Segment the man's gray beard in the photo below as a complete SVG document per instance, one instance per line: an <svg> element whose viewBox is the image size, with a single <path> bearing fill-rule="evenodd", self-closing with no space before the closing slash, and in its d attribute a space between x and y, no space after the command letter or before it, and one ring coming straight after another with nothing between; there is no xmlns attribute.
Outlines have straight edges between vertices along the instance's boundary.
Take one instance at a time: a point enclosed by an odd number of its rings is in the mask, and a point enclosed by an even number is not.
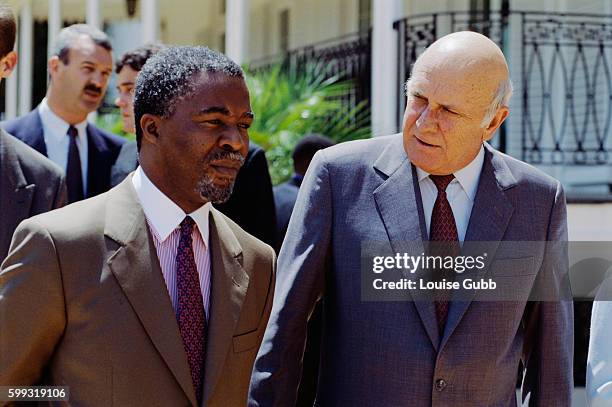
<svg viewBox="0 0 612 407"><path fill-rule="evenodd" d="M224 203L230 198L236 178L235 178L225 186L220 187L214 184L214 179L205 173L196 186L196 190L204 200L214 203ZM239 152L220 151L208 156L203 162L202 165L204 167L208 166L211 162L218 160L225 159L233 160L239 162L240 166L244 165L245 158Z"/></svg>
<svg viewBox="0 0 612 407"><path fill-rule="evenodd" d="M206 174L198 183L196 188L201 197L207 201L217 204L223 203L227 201L230 197L233 190L235 180L230 183L229 185L222 187L216 185L211 177Z"/></svg>

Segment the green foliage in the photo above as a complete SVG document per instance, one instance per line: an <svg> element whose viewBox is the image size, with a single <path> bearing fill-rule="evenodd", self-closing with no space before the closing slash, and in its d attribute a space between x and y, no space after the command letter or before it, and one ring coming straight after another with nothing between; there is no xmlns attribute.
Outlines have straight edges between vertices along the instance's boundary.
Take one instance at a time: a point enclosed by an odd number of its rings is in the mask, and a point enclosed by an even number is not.
<svg viewBox="0 0 612 407"><path fill-rule="evenodd" d="M127 133L123 131L123 122L122 117L118 109L115 109L109 113L99 114L96 121L97 126L110 132L125 138L129 140L135 140L135 135Z"/></svg>
<svg viewBox="0 0 612 407"><path fill-rule="evenodd" d="M249 131L251 140L263 147L270 165L270 172L274 185L289 179L293 171L291 155L298 140L306 134L317 133L325 135L338 142L370 137L369 117L370 113L367 102L363 102L352 108L347 107L342 98L348 95L353 87L351 82L339 80L339 75L329 75L323 64L308 64L301 72L294 69L283 71L280 64L264 71L247 73L247 83L250 91L252 108L255 114L255 120Z"/></svg>

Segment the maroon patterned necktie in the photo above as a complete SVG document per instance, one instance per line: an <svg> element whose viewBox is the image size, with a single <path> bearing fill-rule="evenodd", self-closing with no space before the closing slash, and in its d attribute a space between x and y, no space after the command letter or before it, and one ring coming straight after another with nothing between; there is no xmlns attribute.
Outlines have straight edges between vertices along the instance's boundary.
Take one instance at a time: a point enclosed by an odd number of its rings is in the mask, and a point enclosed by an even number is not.
<svg viewBox="0 0 612 407"><path fill-rule="evenodd" d="M198 402L201 405L203 379L205 348L205 314L198 273L195 261L192 243L192 233L195 222L191 217L187 216L180 224L180 238L176 258L176 264L178 297L177 320L191 372L192 379Z"/></svg>
<svg viewBox="0 0 612 407"><path fill-rule="evenodd" d="M430 225L430 236L429 240L432 242L458 242L458 234L454 216L446 194L446 188L454 178L454 175L431 175L429 176L435 185L438 191L437 197L433 208ZM450 290L437 290L436 294L435 307L439 330L442 335L447 319L449 306L448 299L450 295ZM453 256L459 254L458 244L453 243L447 244L444 243L435 247L436 255L444 256L449 255ZM454 270L436 270L436 279L442 280L440 273L443 273L445 279L454 278Z"/></svg>

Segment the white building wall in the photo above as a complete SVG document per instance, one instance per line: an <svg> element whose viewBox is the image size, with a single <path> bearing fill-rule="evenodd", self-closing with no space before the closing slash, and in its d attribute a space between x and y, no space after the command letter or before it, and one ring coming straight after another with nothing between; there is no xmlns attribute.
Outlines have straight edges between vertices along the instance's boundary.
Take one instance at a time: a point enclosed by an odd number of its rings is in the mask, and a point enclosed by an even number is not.
<svg viewBox="0 0 612 407"><path fill-rule="evenodd" d="M160 3L161 26L162 24L161 37L163 43L170 44L184 45L191 44L199 44L202 39L198 36L206 26L210 26L214 28L222 28L220 30L212 31L213 35L223 31L224 21L216 15L213 1L189 1L189 6L182 1L178 7L176 1L161 0ZM214 38L208 38L209 44L203 44L217 47L218 43L214 42Z"/></svg>
<svg viewBox="0 0 612 407"><path fill-rule="evenodd" d="M289 49L302 47L356 32L358 28L358 0L270 0L253 3L251 13L251 26L250 39L251 59L256 60L280 54L280 14L284 9L288 9L290 17L289 30Z"/></svg>

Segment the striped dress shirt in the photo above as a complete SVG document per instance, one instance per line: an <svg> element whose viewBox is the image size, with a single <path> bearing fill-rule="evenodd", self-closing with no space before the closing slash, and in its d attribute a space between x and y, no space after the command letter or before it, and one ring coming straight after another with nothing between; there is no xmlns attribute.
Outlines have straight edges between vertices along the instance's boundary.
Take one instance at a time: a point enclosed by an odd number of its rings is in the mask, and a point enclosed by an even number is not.
<svg viewBox="0 0 612 407"><path fill-rule="evenodd" d="M187 214L153 184L139 166L133 175L132 182L145 215L148 227L151 232L162 272L175 313L178 305L178 296L176 266L176 258L180 237L180 224ZM207 321L209 317L210 290L211 284L211 273L209 245L209 222L210 202L189 214L195 222L196 226L193 230L192 236L194 256L199 277L200 286Z"/></svg>

